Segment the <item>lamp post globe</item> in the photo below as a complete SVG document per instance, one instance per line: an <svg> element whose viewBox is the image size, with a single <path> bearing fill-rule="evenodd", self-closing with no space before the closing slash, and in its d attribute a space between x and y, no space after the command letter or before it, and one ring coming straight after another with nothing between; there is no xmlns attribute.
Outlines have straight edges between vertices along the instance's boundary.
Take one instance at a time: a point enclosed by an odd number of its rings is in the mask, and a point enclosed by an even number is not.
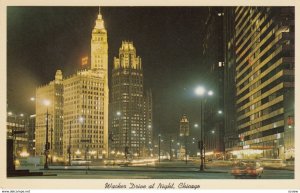
<svg viewBox="0 0 300 193"><path fill-rule="evenodd" d="M195 94L198 96L203 96L204 95L206 91L204 87L202 86L198 86L195 90Z"/></svg>

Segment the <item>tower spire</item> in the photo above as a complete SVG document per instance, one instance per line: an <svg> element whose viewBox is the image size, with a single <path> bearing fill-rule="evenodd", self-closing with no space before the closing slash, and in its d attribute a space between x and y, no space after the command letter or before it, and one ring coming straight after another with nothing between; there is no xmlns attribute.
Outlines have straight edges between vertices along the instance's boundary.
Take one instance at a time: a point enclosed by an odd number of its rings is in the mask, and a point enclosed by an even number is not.
<svg viewBox="0 0 300 193"><path fill-rule="evenodd" d="M99 5L98 11L98 15L96 20L96 24L94 28L97 29L103 30L104 29L105 31L104 23L101 13L101 9Z"/></svg>

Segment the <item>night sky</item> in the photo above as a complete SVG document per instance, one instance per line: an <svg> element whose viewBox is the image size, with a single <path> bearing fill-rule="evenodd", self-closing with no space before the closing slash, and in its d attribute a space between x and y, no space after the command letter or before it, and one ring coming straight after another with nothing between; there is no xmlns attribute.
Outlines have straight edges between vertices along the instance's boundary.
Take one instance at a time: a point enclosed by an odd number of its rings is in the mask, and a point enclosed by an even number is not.
<svg viewBox="0 0 300 193"><path fill-rule="evenodd" d="M108 34L109 58L109 75L111 75L113 57L117 56L122 40L133 41L137 51L137 55L141 57L144 73L144 89L152 89L153 94L154 120L154 126L155 135L159 132L163 134L178 132L180 117L186 113L192 123L197 122L199 111L199 101L195 98L193 90L199 84L206 84L209 68L208 64L204 64L202 53L202 43L204 35L205 23L208 13L208 7L101 7L101 11ZM55 71L61 68L64 76L74 74L80 67L81 57L90 56L90 44L91 34L98 12L98 7L8 7L7 24L7 100L8 110L17 113L34 113L34 104L29 100L31 96L35 96L35 87L45 84L54 79Z"/></svg>

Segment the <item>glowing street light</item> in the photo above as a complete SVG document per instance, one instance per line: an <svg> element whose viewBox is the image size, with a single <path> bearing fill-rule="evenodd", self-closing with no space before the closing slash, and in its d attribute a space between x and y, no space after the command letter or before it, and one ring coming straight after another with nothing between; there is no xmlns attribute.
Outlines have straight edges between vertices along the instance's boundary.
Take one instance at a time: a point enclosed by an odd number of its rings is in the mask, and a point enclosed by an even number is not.
<svg viewBox="0 0 300 193"><path fill-rule="evenodd" d="M195 125L194 123L194 127L197 128L200 126L196 123Z"/></svg>
<svg viewBox="0 0 300 193"><path fill-rule="evenodd" d="M30 154L26 151L22 151L20 154L21 157L28 157L29 155Z"/></svg>
<svg viewBox="0 0 300 193"><path fill-rule="evenodd" d="M206 91L204 87L200 86L195 89L195 94L199 96L203 96L204 95Z"/></svg>
<svg viewBox="0 0 300 193"><path fill-rule="evenodd" d="M218 114L223 114L223 111L222 110L218 110Z"/></svg>
<svg viewBox="0 0 300 193"><path fill-rule="evenodd" d="M201 131L200 132L201 135L199 143L200 152L201 162L200 167L200 171L204 171L205 154L204 143L204 136L203 119L204 115L203 110L203 100L207 94L207 96L212 96L214 94L212 90L205 91L207 90L202 86L198 86L194 91L196 95L200 97L200 109L201 113L200 114L201 117L200 118L201 121L200 126Z"/></svg>
<svg viewBox="0 0 300 193"><path fill-rule="evenodd" d="M212 96L214 94L213 91L209 90L207 94L210 96Z"/></svg>
<svg viewBox="0 0 300 193"><path fill-rule="evenodd" d="M43 104L48 107L50 105L50 101L46 99L43 101Z"/></svg>
<svg viewBox="0 0 300 193"><path fill-rule="evenodd" d="M31 97L30 99L31 101L35 101L35 97Z"/></svg>

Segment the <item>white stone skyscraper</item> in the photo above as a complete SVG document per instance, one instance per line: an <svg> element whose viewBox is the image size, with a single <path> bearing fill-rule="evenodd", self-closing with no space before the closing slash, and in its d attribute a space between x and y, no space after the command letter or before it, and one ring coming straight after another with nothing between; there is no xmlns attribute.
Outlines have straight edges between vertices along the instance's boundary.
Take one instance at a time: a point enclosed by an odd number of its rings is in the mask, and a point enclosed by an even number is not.
<svg viewBox="0 0 300 193"><path fill-rule="evenodd" d="M53 117L54 123L51 122L51 127L53 126L53 141L52 143L54 154L62 158L67 162L71 156L71 159L77 158L92 159L99 159L107 157L108 147L108 70L108 51L107 34L102 17L99 10L94 29L92 30L91 45L91 68L86 70L82 70L70 76L63 78L60 70L56 76L55 81L47 86L41 87L37 89L37 101L44 99L48 99L51 106L48 107L48 112ZM37 130L36 141L38 154L43 154L44 150L46 133L45 128L45 119L46 107L37 103L36 109L37 119ZM55 123L59 119L62 123ZM56 86L53 91L52 85ZM55 96L54 99L49 96ZM60 85L59 89L56 85ZM49 132L48 136L52 136ZM60 97L57 103L58 97ZM57 114L58 110L60 114Z"/></svg>
<svg viewBox="0 0 300 193"><path fill-rule="evenodd" d="M92 30L91 45L91 69L79 71L76 74L64 79L64 154L67 161L70 154L72 159L76 158L93 159L99 159L107 157L108 147L108 97L108 51L107 34L102 17L99 11L94 29Z"/></svg>
<svg viewBox="0 0 300 193"><path fill-rule="evenodd" d="M62 157L63 155L63 109L63 76L61 70L57 70L55 75L55 79L48 84L41 86L36 89L36 112L35 129L36 127L35 133L36 155L44 155L46 140L46 127L48 122L48 140L50 147L49 158L54 157Z"/></svg>

